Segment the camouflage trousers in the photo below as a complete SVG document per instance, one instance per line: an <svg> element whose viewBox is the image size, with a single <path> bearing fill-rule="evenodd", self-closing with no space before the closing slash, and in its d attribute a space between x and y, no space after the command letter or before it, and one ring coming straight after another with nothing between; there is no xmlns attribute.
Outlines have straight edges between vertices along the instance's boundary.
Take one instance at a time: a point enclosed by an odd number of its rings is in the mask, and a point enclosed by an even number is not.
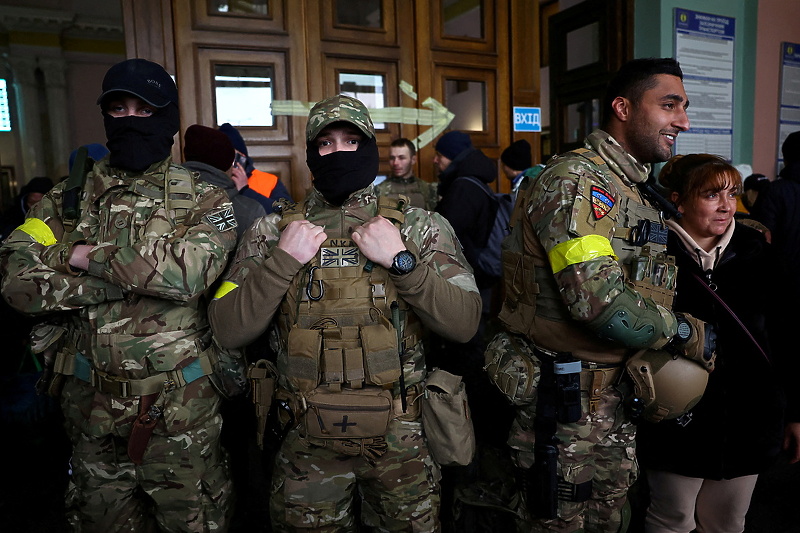
<svg viewBox="0 0 800 533"><path fill-rule="evenodd" d="M282 532L293 531L335 532L356 531L359 523L381 532L439 532L440 485L440 470L429 453L419 421L406 421L392 420L386 437L387 451L377 459L345 455L324 447L313 444L301 436L298 427L290 431L277 454L273 474L270 507L273 530ZM361 516L356 516L356 511L360 506Z"/></svg>
<svg viewBox="0 0 800 533"><path fill-rule="evenodd" d="M518 532L599 533L615 533L622 530L628 521L626 503L628 490L638 477L638 465L635 455L635 440L636 426L628 420L622 405L622 395L613 387L608 387L601 392L599 402L594 413L589 413L589 400L587 392L582 392L582 418L575 423L557 425L556 436L558 440L558 477L570 483L578 484L592 480L591 498L586 502L558 501L558 518L550 520L531 518L518 522ZM509 439L515 461L521 468L529 468L534 462L533 458L535 405L519 408ZM523 508L521 516L530 516ZM525 498L521 498L523 507Z"/></svg>
<svg viewBox="0 0 800 533"><path fill-rule="evenodd" d="M186 532L223 532L227 530L233 502L229 496L232 490L227 454L220 444L221 417L216 415L203 424L179 435L167 436L153 434L148 446L144 463L138 466L131 462L127 454L127 439L114 436L94 437L82 434L73 440L72 473L67 494L67 518L76 532L132 532L139 533L155 531Z"/></svg>

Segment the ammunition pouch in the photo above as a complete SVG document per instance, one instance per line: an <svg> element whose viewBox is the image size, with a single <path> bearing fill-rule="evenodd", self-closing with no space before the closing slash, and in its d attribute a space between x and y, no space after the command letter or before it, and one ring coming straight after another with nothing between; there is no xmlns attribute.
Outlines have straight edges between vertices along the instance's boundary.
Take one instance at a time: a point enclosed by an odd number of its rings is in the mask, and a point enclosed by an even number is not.
<svg viewBox="0 0 800 533"><path fill-rule="evenodd" d="M334 390L340 390L344 385L356 389L366 384L385 386L398 381L401 374L401 363L398 353L397 334L391 323L382 316L376 323L362 326L346 326L321 329L305 329L295 326L289 331L288 338L287 376L297 390L304 393L312 391L322 382Z"/></svg>
<svg viewBox="0 0 800 533"><path fill-rule="evenodd" d="M644 298L650 298L656 303L668 309L672 308L675 293L677 270L675 263L675 258L664 253L652 253L649 246L643 246L640 254L632 257L630 264L626 266L629 271L627 276L628 284ZM634 235L642 231L642 227L659 227L666 231L666 227L654 222L642 220L637 228L633 228Z"/></svg>

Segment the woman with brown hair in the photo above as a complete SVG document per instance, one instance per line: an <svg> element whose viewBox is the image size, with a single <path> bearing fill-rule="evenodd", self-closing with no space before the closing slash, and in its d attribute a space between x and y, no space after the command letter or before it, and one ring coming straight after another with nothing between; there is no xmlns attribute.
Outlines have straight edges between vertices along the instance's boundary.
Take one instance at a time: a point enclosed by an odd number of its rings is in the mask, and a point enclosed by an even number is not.
<svg viewBox="0 0 800 533"><path fill-rule="evenodd" d="M717 334L717 358L702 399L689 413L677 419L639 425L637 441L638 458L647 473L650 495L645 532L742 532L757 477L773 460L782 448L788 448L792 462L800 458L800 413L793 393L787 406L782 377L790 375L781 359L793 353L791 317L782 303L796 301L797 289L785 271L781 259L759 231L735 222L736 200L741 191L741 177L735 168L716 155L694 154L670 158L658 177L681 216L666 222L670 229L667 252L675 257L679 275L673 311L688 313L714 326Z"/></svg>

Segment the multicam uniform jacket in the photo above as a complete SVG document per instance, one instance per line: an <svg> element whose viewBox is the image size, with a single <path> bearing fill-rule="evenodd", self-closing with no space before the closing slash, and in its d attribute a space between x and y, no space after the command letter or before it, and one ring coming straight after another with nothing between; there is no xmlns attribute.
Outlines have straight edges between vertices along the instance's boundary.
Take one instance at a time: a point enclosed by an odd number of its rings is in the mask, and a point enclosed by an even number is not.
<svg viewBox="0 0 800 533"><path fill-rule="evenodd" d="M480 310L480 299L471 271L449 224L439 215L415 208L405 210L400 230L406 245L418 258L417 267L409 274L391 277L400 299L412 309L423 325L443 336L463 341L471 337L477 327ZM217 296L209 306L209 315L215 334L221 345L232 348L247 345L268 329L274 318L276 323L288 319L279 307L295 295L287 294L291 286L306 287L307 278L299 282L295 277L308 275L307 268L277 246L280 236L279 215L270 215L256 222L242 238L234 261ZM349 247L355 246L349 239L352 230L378 214L378 204L373 187L369 186L351 196L342 207L335 207L327 203L315 189L311 192L301 210L306 220L324 227L329 239L346 240ZM403 369L406 385L410 386L423 380L426 372L422 342L406 346ZM287 340L281 335L278 348L278 367L285 370L289 356ZM285 390L298 391L296 384L281 374L280 383ZM325 279L313 288L333 297ZM385 315L383 304L373 307L376 320ZM320 254L330 254L330 243L321 248ZM389 275L381 266L374 265L373 272L383 271L383 276ZM364 265L365 258L354 256L360 268ZM332 319L343 323L344 318L333 312Z"/></svg>
<svg viewBox="0 0 800 533"><path fill-rule="evenodd" d="M0 249L3 297L16 309L26 314L43 315L65 331L59 347L61 355L56 364L67 377L61 398L67 418L78 430L97 437L112 433L126 438L139 408L135 388L126 395L118 388L105 394L85 381L100 379L104 388L121 380L132 383L176 381L178 386L165 388L157 402L164 406L164 417L155 428L156 433L178 434L216 414L219 398L198 362L211 341L203 296L223 270L236 241L231 205L224 191L199 181L192 183L186 170L172 165L169 157L140 174L127 174L109 167L106 159L95 164L87 176L80 204L81 216L71 233L65 229L62 203L64 183L57 186L29 212L26 222L11 234ZM68 264L69 247L80 241L95 245L89 254L89 272L75 271Z"/></svg>
<svg viewBox="0 0 800 533"><path fill-rule="evenodd" d="M586 138L586 153L596 161L571 152L553 159L527 192L523 205L516 208L512 222L514 229L504 244L504 269L506 297L500 317L510 331L525 335L541 348L555 352L566 351L583 360L608 364L620 364L630 352L629 347L598 337L591 327L619 296L629 298L640 312L649 314L656 329L653 344L663 346L675 333L675 318L669 309L674 287L674 266L665 263L666 227L661 224L660 215L642 196L635 184L646 181L649 167L634 161L607 132L596 130ZM648 273L636 273L630 264L644 253L650 255ZM605 249L592 239L593 234L609 241L614 251ZM661 264L665 273L656 280L650 276L655 267Z"/></svg>

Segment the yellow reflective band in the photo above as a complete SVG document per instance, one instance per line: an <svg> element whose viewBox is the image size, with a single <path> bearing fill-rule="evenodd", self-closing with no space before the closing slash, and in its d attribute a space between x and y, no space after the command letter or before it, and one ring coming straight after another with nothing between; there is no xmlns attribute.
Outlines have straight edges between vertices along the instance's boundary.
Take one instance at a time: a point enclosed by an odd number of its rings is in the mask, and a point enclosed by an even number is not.
<svg viewBox="0 0 800 533"><path fill-rule="evenodd" d="M58 242L49 226L42 220L35 218L27 218L24 223L17 228L30 236L37 242L45 246L50 246Z"/></svg>
<svg viewBox="0 0 800 533"><path fill-rule="evenodd" d="M236 284L228 281L224 281L217 290L214 295L214 299L218 299L221 298L239 286Z"/></svg>
<svg viewBox="0 0 800 533"><path fill-rule="evenodd" d="M608 239L599 235L589 235L557 244L548 254L549 260L554 273L556 273L573 264L588 261L600 257L609 256L618 259L614 252L610 242Z"/></svg>

